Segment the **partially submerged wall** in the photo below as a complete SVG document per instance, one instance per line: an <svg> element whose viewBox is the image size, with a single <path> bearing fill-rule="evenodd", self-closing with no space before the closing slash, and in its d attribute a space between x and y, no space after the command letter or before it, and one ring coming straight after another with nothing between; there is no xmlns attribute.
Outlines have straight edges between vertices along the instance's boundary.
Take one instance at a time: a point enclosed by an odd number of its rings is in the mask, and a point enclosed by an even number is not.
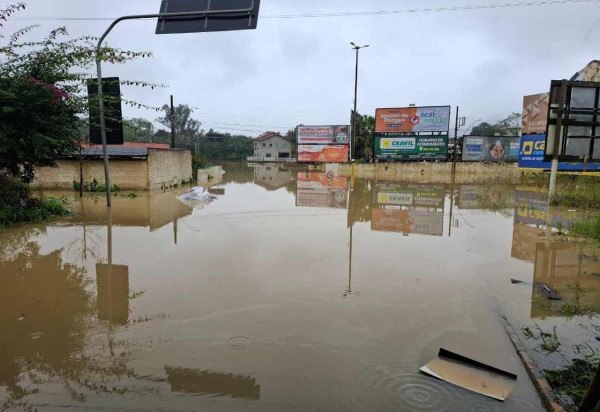
<svg viewBox="0 0 600 412"><path fill-rule="evenodd" d="M168 150L148 149L148 171L149 189L158 189L175 185L179 185L183 182L189 182L192 178L192 163L191 152L188 150L180 150L174 149Z"/></svg>
<svg viewBox="0 0 600 412"><path fill-rule="evenodd" d="M80 162L76 159L69 159L57 161L57 167L44 167L36 170L36 176L32 186L36 188L45 189L50 189L73 190L73 182L80 182ZM145 159L125 160L110 160L109 166L110 170L111 185L116 185L123 189L130 190L148 190L148 165ZM95 179L100 185L105 183L103 159L87 159L82 162L81 166L83 175L83 179L85 183L91 182Z"/></svg>
<svg viewBox="0 0 600 412"><path fill-rule="evenodd" d="M221 183L224 172L221 166L213 166L213 167L201 169L198 169L197 174L197 183L198 185L207 187L212 185Z"/></svg>
<svg viewBox="0 0 600 412"><path fill-rule="evenodd" d="M158 189L190 181L192 177L191 152L187 150L174 150L148 149L148 155L140 158L110 158L109 162L111 186L116 185L123 190L143 190ZM56 167L45 167L37 169L35 180L31 186L42 189L60 189L69 190L73 189L73 182L80 182L80 163L78 159L59 160ZM102 158L93 158L83 160L82 166L84 183L89 183L95 179L99 184L104 184L104 167Z"/></svg>
<svg viewBox="0 0 600 412"><path fill-rule="evenodd" d="M452 183L452 162L429 163L425 162L401 162L397 163L346 164L337 165L338 173L343 176L351 176L362 178L412 183L443 183L448 184ZM455 183L479 183L499 182L516 183L520 174L516 163L456 162Z"/></svg>

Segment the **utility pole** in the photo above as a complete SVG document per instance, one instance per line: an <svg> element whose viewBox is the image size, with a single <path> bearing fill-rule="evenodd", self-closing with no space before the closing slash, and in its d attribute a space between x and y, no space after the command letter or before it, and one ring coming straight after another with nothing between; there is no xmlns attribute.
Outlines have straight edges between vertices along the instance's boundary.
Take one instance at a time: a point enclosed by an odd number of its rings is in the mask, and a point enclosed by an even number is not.
<svg viewBox="0 0 600 412"><path fill-rule="evenodd" d="M353 42L350 43L355 51L355 73L354 96L354 102L352 118L352 135L350 145L350 160L354 159L353 158L356 138L356 132L357 98L358 74L358 65L359 49L368 47L370 45L358 46Z"/></svg>
<svg viewBox="0 0 600 412"><path fill-rule="evenodd" d="M171 148L175 148L175 113L173 99L173 95L171 95L170 98L170 114L171 134Z"/></svg>
<svg viewBox="0 0 600 412"><path fill-rule="evenodd" d="M457 146L458 141L458 137L459 117L459 108L457 105L456 110L455 128L454 135L453 155L453 161L455 164L456 160Z"/></svg>
<svg viewBox="0 0 600 412"><path fill-rule="evenodd" d="M564 110L567 98L567 84L566 80L562 80L561 82L559 94L559 100L555 130L554 136L553 149L549 187L549 200L551 203L557 194L556 184L558 171L558 158L560 146L563 135L563 122Z"/></svg>

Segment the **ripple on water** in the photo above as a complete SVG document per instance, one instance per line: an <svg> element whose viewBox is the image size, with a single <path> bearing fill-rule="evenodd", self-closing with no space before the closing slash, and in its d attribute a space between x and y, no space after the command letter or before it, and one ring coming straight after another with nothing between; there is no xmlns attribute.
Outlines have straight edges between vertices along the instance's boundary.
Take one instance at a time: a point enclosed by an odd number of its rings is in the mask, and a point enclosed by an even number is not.
<svg viewBox="0 0 600 412"><path fill-rule="evenodd" d="M226 341L227 346L234 349L240 349L249 346L251 342L251 338L250 337L239 335L241 336L236 336L228 338Z"/></svg>
<svg viewBox="0 0 600 412"><path fill-rule="evenodd" d="M361 372L358 377L360 383L370 388L383 391L385 395L385 403L395 410L424 410L445 411L462 400L460 394L450 388L448 384L433 378L417 374L402 372L382 367L368 369Z"/></svg>

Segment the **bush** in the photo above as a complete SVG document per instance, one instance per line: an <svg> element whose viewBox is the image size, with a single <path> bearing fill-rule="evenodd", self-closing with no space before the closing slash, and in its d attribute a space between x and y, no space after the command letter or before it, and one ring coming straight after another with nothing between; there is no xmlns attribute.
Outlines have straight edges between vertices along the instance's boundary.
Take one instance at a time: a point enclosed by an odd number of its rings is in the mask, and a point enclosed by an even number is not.
<svg viewBox="0 0 600 412"><path fill-rule="evenodd" d="M101 184L94 178L92 182L84 182L83 191L88 192L106 192L106 186L103 184ZM111 187L111 192L117 192L121 190L119 186L114 183ZM75 191L80 191L80 183L76 181L73 181L73 187Z"/></svg>
<svg viewBox="0 0 600 412"><path fill-rule="evenodd" d="M580 237L598 240L600 240L600 217L597 218L579 222L572 224L569 230L569 234Z"/></svg>
<svg viewBox="0 0 600 412"><path fill-rule="evenodd" d="M69 212L64 201L54 198L38 197L40 198L33 197L27 185L19 180L14 178L6 177L0 177L0 226L6 226L21 222L42 221L57 216L66 216Z"/></svg>

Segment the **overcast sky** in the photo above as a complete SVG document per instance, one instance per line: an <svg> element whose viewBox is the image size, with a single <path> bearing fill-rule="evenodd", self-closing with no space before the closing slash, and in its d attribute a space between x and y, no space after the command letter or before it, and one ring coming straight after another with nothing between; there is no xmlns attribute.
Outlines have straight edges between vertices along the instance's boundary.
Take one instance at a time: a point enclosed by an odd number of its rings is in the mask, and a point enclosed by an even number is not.
<svg viewBox="0 0 600 412"><path fill-rule="evenodd" d="M265 130L284 131L298 124L348 124L353 100L354 74L354 52L348 43L369 44L360 54L358 111L372 115L377 107L401 107L410 104L460 106L468 124L477 119L493 122L512 112L521 112L522 96L547 91L551 79L567 78L594 59L600 59L600 1L545 6L343 17L295 18L285 19L272 16L286 14L349 12L499 4L534 0L262 0L257 30L181 35L154 35L156 21L132 21L120 23L107 39L110 45L126 49L152 51L155 57L121 66L105 65L104 75L168 84L168 89L149 89L123 88L124 98L159 107L173 94L176 102L196 107L195 115L208 128L234 133L241 132L254 136ZM17 17L114 17L127 14L159 12L160 0L27 0L27 11L19 13ZM27 24L38 23L43 26L35 32L40 36L54 27L65 24L72 35L100 34L108 27L109 21L85 21L11 20L0 31L10 32ZM124 117L143 117L155 121L155 112L124 107Z"/></svg>

